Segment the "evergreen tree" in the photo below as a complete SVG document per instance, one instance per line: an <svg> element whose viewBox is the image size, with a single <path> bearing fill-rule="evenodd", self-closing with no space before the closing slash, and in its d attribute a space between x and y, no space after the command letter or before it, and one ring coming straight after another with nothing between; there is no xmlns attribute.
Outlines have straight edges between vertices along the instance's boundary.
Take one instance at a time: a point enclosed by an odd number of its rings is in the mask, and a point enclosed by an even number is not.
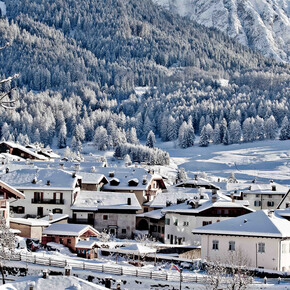
<svg viewBox="0 0 290 290"><path fill-rule="evenodd" d="M275 139L275 138L277 134L278 125L273 115L272 115L266 120L265 125L265 134L267 139Z"/></svg>
<svg viewBox="0 0 290 290"><path fill-rule="evenodd" d="M202 129L199 141L199 146L202 147L207 147L209 145L210 137L208 134L206 127L205 125Z"/></svg>
<svg viewBox="0 0 290 290"><path fill-rule="evenodd" d="M63 124L60 129L58 137L58 148L66 148L67 136L67 130L65 124Z"/></svg>
<svg viewBox="0 0 290 290"><path fill-rule="evenodd" d="M288 120L287 116L285 116L282 122L279 138L281 140L285 140L290 139L290 124Z"/></svg>
<svg viewBox="0 0 290 290"><path fill-rule="evenodd" d="M223 144L225 145L229 145L233 143L232 142L230 134L228 129L226 128L223 140Z"/></svg>
<svg viewBox="0 0 290 290"><path fill-rule="evenodd" d="M146 142L146 146L148 146L150 148L154 148L155 142L156 142L155 135L153 132L154 131L150 131L148 134Z"/></svg>
<svg viewBox="0 0 290 290"><path fill-rule="evenodd" d="M240 122L236 120L230 122L229 132L231 141L233 143L239 143L241 139L242 133Z"/></svg>
<svg viewBox="0 0 290 290"><path fill-rule="evenodd" d="M109 144L109 140L108 136L107 131L103 126L100 126L96 128L94 136L94 144L98 150L106 150L108 148Z"/></svg>
<svg viewBox="0 0 290 290"><path fill-rule="evenodd" d="M222 142L220 129L220 125L217 123L216 122L215 127L213 133L213 143L216 144L220 144Z"/></svg>

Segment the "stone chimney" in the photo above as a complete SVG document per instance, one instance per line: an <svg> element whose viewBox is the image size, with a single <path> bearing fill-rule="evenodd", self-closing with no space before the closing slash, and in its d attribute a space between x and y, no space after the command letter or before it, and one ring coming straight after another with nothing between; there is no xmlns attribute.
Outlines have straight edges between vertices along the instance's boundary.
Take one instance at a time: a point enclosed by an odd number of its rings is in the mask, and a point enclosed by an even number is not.
<svg viewBox="0 0 290 290"><path fill-rule="evenodd" d="M49 215L49 221L52 221L53 219L53 213L49 213L48 217Z"/></svg>
<svg viewBox="0 0 290 290"><path fill-rule="evenodd" d="M274 214L274 210L268 210L268 217L273 218Z"/></svg>

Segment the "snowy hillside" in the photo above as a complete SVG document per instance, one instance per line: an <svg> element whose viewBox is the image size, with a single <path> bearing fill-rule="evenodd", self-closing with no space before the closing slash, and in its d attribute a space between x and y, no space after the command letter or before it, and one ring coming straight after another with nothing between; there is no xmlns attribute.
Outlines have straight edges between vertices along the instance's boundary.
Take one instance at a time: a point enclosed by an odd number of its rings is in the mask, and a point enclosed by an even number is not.
<svg viewBox="0 0 290 290"><path fill-rule="evenodd" d="M290 0L153 0L158 3L184 16L188 16L199 23L209 27L214 27L226 33L231 37L237 40L244 45L248 45L252 48L261 51L265 56L274 57L278 60L281 60L290 62Z"/></svg>

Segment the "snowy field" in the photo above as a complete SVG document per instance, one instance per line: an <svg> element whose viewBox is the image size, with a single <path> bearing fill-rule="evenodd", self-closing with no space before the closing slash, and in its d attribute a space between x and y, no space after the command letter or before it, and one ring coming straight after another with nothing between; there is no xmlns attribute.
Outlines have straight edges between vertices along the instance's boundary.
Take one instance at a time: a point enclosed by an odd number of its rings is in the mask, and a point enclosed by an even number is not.
<svg viewBox="0 0 290 290"><path fill-rule="evenodd" d="M184 167L190 178L196 174L204 172L211 177L218 177L225 178L229 177L230 173L234 172L238 180L253 180L255 177L258 181L267 182L272 179L277 182L283 184L290 184L290 140L284 141L277 140L271 141L270 140L257 142L227 145L211 145L208 147L199 147L197 146L185 149L181 149L172 142L163 143L161 142L155 145L169 152L173 162L180 167Z"/></svg>

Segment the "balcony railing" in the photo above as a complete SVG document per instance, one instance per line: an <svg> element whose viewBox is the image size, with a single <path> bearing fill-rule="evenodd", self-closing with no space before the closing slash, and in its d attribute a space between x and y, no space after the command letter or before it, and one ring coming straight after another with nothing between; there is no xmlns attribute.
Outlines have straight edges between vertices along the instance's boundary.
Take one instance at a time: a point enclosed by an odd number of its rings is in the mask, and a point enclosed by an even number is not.
<svg viewBox="0 0 290 290"><path fill-rule="evenodd" d="M30 201L34 204L64 204L64 200L62 199L34 199L34 198Z"/></svg>

